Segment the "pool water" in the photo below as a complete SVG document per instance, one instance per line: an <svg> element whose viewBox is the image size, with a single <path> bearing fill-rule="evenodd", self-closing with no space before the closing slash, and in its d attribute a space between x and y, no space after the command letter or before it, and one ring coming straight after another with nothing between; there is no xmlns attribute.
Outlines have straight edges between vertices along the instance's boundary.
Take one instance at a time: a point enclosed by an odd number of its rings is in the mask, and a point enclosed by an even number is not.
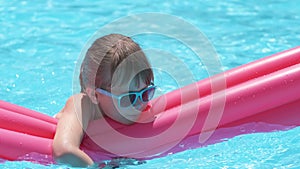
<svg viewBox="0 0 300 169"><path fill-rule="evenodd" d="M300 45L300 10L299 1L275 0L268 0L264 1L254 0L242 2L237 0L227 1L215 1L205 0L194 2L185 2L174 0L163 2L157 0L136 2L124 1L120 2L75 0L71 2L45 1L20 1L14 0L8 1L0 0L0 99L13 103L50 115L56 114L63 106L67 98L73 94L76 68L82 48L95 33L104 26L122 17L147 12L153 12L171 15L186 21L197 28L204 34L214 47L218 55L222 70L227 70L272 54ZM147 161L140 165L126 165L122 168L300 168L300 127L288 130L269 133L258 133L238 136L220 143ZM145 33L132 37L140 44L143 49L155 49L177 57L186 67L187 71L182 74L181 64L173 65L177 60L169 63L169 59L163 55L148 55L153 66L163 62L156 71L156 83L161 87L157 95L162 94L211 75L208 70L214 64L208 65L203 63L191 49L184 42L160 34L150 33ZM51 165L45 166L28 162L6 162L0 163L0 168L66 168L66 166ZM168 27L161 27L162 30L168 30ZM179 75L175 80L173 75ZM161 71L161 69L168 70L168 72ZM160 19L154 17L154 21Z"/></svg>

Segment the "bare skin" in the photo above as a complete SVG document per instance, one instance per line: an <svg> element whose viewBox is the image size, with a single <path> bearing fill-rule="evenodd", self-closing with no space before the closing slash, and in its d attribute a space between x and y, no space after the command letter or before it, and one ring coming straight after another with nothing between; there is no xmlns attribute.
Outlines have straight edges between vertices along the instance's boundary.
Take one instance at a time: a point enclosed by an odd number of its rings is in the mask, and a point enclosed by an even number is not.
<svg viewBox="0 0 300 169"><path fill-rule="evenodd" d="M53 155L57 162L60 163L70 164L71 166L78 167L85 167L90 166L94 164L93 160L85 153L79 148L86 129L90 121L98 119L103 118L103 114L121 123L126 124L132 124L138 117L142 110L146 107L146 103L142 103L139 99L137 103L138 109L137 111L136 108L132 109L122 110L122 114L115 105L116 101L109 97L96 92L93 95L93 90L88 88L87 90L87 94L82 93L71 96L67 101L65 106L55 117L59 119L53 144ZM129 86L123 85L117 88L112 90L116 95L128 92ZM131 91L139 91L148 86L145 83L141 81L139 86L131 87ZM99 107L100 107L103 112L99 112Z"/></svg>
<svg viewBox="0 0 300 169"><path fill-rule="evenodd" d="M84 167L88 166L93 165L93 160L89 156L79 149L84 133L84 130L86 130L88 122L93 119L94 114L93 108L90 106L81 106L84 105L92 105L90 102L88 97L84 94L78 94L69 98L65 106L59 114L55 117L59 119L53 144L53 155L57 162L69 164L75 167ZM83 114L83 112L93 112L93 113L87 113Z"/></svg>

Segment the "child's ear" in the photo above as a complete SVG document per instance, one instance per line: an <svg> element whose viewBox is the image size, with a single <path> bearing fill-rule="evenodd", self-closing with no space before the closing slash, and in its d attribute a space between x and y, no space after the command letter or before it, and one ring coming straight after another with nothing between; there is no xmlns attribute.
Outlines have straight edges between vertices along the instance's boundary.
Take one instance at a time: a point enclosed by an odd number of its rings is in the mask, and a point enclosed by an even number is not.
<svg viewBox="0 0 300 169"><path fill-rule="evenodd" d="M94 104L98 104L98 102L97 98L95 94L95 90L92 89L88 87L86 88L86 92L90 99Z"/></svg>

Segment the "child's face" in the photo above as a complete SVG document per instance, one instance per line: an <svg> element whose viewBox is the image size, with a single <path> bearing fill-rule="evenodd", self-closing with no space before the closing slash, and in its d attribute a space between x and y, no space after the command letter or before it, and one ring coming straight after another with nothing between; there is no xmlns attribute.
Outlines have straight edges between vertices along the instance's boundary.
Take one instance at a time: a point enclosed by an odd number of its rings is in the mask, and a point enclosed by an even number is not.
<svg viewBox="0 0 300 169"><path fill-rule="evenodd" d="M135 122L139 117L142 111L146 108L147 104L147 103L143 102L138 98L135 104L125 108L120 107L120 106L117 99L105 95L99 94L98 97L98 102L105 114L114 120L124 124L130 124ZM139 86L134 85L133 83L125 84L124 83L112 88L111 93L117 96L128 93L129 92L138 92L148 87L140 78L138 85L139 83Z"/></svg>

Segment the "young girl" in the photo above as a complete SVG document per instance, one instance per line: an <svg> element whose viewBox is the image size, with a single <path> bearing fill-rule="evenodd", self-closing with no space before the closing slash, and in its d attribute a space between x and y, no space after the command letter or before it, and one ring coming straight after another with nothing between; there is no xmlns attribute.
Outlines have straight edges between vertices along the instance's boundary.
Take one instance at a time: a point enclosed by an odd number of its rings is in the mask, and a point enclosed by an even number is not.
<svg viewBox="0 0 300 169"><path fill-rule="evenodd" d="M81 92L70 97L67 101L64 107L55 117L59 119L53 145L53 155L57 162L69 164L73 166L86 166L93 165L93 161L89 156L79 149L84 133L90 121L105 117L108 117L118 122L125 124L132 124L137 120L140 114L146 107L148 101L154 96L155 87L153 83L154 79L153 72L145 55L137 43L130 38L119 34L111 34L100 38L95 41L88 50L81 66L80 78Z"/></svg>

